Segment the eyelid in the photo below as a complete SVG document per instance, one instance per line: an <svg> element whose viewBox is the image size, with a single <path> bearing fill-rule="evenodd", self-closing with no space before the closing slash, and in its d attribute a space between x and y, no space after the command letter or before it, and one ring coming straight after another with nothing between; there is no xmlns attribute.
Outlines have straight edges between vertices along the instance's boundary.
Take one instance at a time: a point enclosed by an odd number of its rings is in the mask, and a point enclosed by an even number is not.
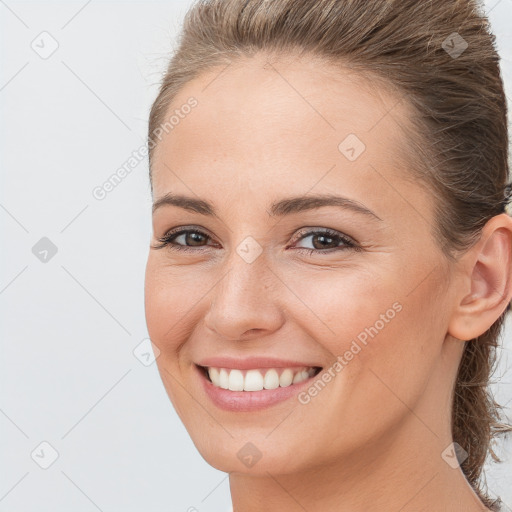
<svg viewBox="0 0 512 512"><path fill-rule="evenodd" d="M325 234L342 239L345 242L352 246L359 246L358 242L350 236L344 233L334 229L328 228L313 227L309 226L311 227L300 228L297 234L294 238L293 243L300 241L306 237L318 234Z"/></svg>

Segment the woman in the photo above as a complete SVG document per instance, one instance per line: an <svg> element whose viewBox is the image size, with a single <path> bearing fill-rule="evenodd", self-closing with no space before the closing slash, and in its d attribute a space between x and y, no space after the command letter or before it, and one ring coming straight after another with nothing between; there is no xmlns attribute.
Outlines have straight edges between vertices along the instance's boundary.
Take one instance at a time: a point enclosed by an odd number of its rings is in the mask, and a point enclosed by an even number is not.
<svg viewBox="0 0 512 512"><path fill-rule="evenodd" d="M476 2L469 0L208 0L195 3L186 16L183 32L150 114L149 140L154 232L146 270L146 318L150 337L160 352L157 363L166 391L201 455L212 466L228 473L234 511L465 511L500 510L479 486L482 468L494 434L511 428L500 423L499 409L487 389L499 336L512 294L512 220L505 210L508 199L508 142L506 104L494 39Z"/></svg>

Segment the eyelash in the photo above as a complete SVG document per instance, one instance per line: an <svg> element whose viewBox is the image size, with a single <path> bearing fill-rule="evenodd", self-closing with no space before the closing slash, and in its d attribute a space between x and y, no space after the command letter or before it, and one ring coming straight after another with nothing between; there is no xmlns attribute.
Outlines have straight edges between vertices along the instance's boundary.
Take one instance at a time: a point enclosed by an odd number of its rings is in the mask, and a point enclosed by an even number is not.
<svg viewBox="0 0 512 512"><path fill-rule="evenodd" d="M309 236L320 235L327 235L332 238L337 239L345 245L324 250L319 249L301 248L294 249L312 256L313 253L330 253L350 249L357 251L361 249L356 242L347 236L328 228L318 230L302 231L295 243L300 241ZM180 235L190 233L198 234L207 238L212 239L205 233L196 229L180 229L166 233L163 237L157 239L161 244L153 247L158 250L167 246L170 250L187 251L195 251L206 246L200 246L194 247L183 245L173 244L172 240Z"/></svg>

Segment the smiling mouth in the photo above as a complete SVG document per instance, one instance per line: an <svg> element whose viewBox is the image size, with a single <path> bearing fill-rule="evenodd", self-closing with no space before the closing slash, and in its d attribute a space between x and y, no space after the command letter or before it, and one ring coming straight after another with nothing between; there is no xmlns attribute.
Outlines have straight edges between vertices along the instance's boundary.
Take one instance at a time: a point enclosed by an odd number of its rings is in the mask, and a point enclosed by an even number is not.
<svg viewBox="0 0 512 512"><path fill-rule="evenodd" d="M322 370L322 367L315 366L307 367L279 368L258 368L245 370L214 367L208 367L196 365L208 381L215 387L232 391L245 391L249 392L269 390L292 386L299 383L314 377Z"/></svg>

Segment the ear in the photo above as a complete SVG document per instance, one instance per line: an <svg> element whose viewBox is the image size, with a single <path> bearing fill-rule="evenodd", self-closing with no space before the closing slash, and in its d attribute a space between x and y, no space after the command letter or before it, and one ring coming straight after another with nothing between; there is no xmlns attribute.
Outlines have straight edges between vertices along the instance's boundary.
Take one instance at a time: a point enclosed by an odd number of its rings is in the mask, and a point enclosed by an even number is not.
<svg viewBox="0 0 512 512"><path fill-rule="evenodd" d="M490 219L483 228L480 239L459 261L462 271L459 283L461 292L457 295L457 302L453 311L448 328L448 333L460 340L470 340L484 334L500 316L507 307L512 298L512 219L505 212Z"/></svg>

